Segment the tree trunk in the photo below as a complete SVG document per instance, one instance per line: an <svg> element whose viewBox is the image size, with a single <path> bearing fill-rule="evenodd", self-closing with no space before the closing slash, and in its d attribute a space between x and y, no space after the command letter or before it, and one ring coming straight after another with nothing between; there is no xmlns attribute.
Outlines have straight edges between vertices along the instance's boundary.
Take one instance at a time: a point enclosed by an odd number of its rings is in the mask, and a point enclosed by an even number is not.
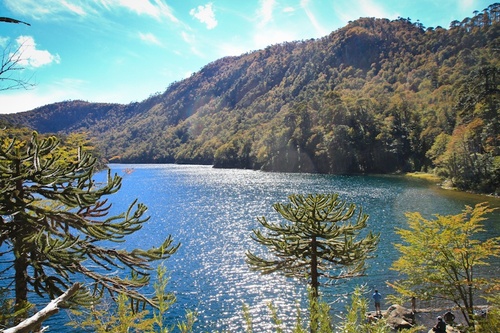
<svg viewBox="0 0 500 333"><path fill-rule="evenodd" d="M15 310L18 311L22 309L26 306L28 289L28 282L27 280L28 276L27 272L28 264L28 260L23 248L22 240L16 239L14 246L15 247L14 251L15 255L14 263L15 277ZM22 318L26 318L23 315Z"/></svg>
<svg viewBox="0 0 500 333"><path fill-rule="evenodd" d="M311 284L313 295L317 300L318 296L318 289L319 285L318 278L318 272L317 251L317 242L316 237L313 237L311 241Z"/></svg>
<svg viewBox="0 0 500 333"><path fill-rule="evenodd" d="M26 221L21 220L18 215L14 215L14 225L16 226L17 232L13 239L13 245L14 247L13 252L15 257L14 261L15 279L15 310L18 311L25 308L28 297L28 258L26 249L27 245L24 239L24 233ZM18 193L18 198L15 200L24 200L24 191L21 179L16 180L16 189ZM16 166L16 174L20 175L20 161L17 161ZM24 319L27 314L20 315L20 319Z"/></svg>
<svg viewBox="0 0 500 333"><path fill-rule="evenodd" d="M318 300L319 296L318 289L319 285L318 278L318 273L317 250L317 241L315 236L313 236L311 242L311 272L310 270L311 278L311 302L312 302L311 306L311 310L310 317L311 315L310 329L310 333L316 333L318 328L318 319L319 307Z"/></svg>

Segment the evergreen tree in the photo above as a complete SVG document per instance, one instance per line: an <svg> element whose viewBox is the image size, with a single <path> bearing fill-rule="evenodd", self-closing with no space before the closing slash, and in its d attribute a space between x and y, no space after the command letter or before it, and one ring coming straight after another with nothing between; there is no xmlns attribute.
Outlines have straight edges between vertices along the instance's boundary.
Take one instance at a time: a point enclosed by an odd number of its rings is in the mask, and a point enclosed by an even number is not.
<svg viewBox="0 0 500 333"><path fill-rule="evenodd" d="M104 291L114 294L124 294L136 300L154 304L151 300L140 293L139 288L145 286L149 281L150 261L167 258L175 252L179 245L174 245L170 235L159 247L146 250L136 249L131 251L109 247L113 243L122 242L125 236L136 232L148 218L144 216L146 206L134 201L125 213L114 216L108 216L111 206L104 197L117 192L121 186L121 178L108 172L107 182L99 186L93 179L96 159L79 149L77 159L64 159L58 153L59 140L54 137L40 139L35 132L29 141L0 137L0 245L4 262L9 262L0 273L11 285L15 285L15 302L17 310L23 308L29 300L32 290L41 296L55 297L62 294L76 278L93 282L93 293L76 297L82 302L102 295ZM130 271L130 277L124 275L126 271Z"/></svg>
<svg viewBox="0 0 500 333"><path fill-rule="evenodd" d="M362 213L361 208L356 215L356 206L339 200L338 194L305 195L289 195L290 204L275 203L272 207L288 222L280 223L269 222L265 217L259 218L259 222L269 233L263 233L258 229L254 229L252 237L255 241L268 247L276 258L270 259L263 258L247 251L247 261L252 269L260 271L265 274L280 272L289 277L306 278L312 289L313 297L318 297L318 288L323 277L327 281L357 276L363 274L365 267L365 261L376 248L380 236L370 232L363 238L356 240L357 236L366 228L368 215Z"/></svg>

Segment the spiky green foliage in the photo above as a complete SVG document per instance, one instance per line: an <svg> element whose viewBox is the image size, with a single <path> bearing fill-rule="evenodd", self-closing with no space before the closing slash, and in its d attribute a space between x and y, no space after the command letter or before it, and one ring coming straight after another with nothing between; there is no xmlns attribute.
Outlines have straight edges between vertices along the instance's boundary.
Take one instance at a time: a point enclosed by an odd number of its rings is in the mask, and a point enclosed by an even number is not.
<svg viewBox="0 0 500 333"><path fill-rule="evenodd" d="M318 297L314 290L309 290L309 309L310 321L309 321L311 333L332 333L334 326L333 319L330 313L331 309L329 305Z"/></svg>
<svg viewBox="0 0 500 333"><path fill-rule="evenodd" d="M10 327L15 326L16 322L16 318L24 317L28 317L29 314L34 307L32 304L25 304L25 307L17 310L17 312L14 308L14 300L9 297L9 290L6 288L0 288L0 327Z"/></svg>
<svg viewBox="0 0 500 333"><path fill-rule="evenodd" d="M398 293L407 297L415 296L421 299L427 299L438 298L453 302L459 308L470 327L474 325L474 303L481 292L499 285L498 279L492 278L487 279L478 274L478 267L489 265L488 259L500 256L500 237L478 240L478 234L485 231L481 222L485 220L487 215L494 210L483 203L473 207L467 206L460 214L444 216L437 215L431 220L424 218L419 212L407 213L409 229L398 229L397 232L402 238L403 243L396 244L396 248L401 254L400 258L394 262L392 268L402 274L402 279L391 284Z"/></svg>
<svg viewBox="0 0 500 333"><path fill-rule="evenodd" d="M315 328L309 327L309 322L304 323L299 303L297 306L297 314L296 314L294 327L290 326L290 317L283 319L273 301L269 302L267 305L269 312L269 318L270 324L266 326L273 326L265 328L269 331L280 333L284 332L303 333L309 332L312 329L319 333L333 333L332 324L332 319L330 313L331 309L329 305L321 300L319 300L315 297L311 297L311 301L309 304L309 311L310 317L314 317ZM250 313L250 309L247 304L243 304L243 315L246 327L245 332L248 333L253 333L253 319ZM312 296L311 291L308 296ZM261 317L259 321L263 321Z"/></svg>
<svg viewBox="0 0 500 333"><path fill-rule="evenodd" d="M346 307L346 312L345 316L341 316L339 321L335 323L331 314L331 307L324 301L315 297L310 292L310 301L309 308L310 316L316 319L310 323L315 325L314 327L304 326L302 322L301 313L299 307L297 312L296 323L294 327L284 326L277 310L272 302L268 305L271 316L271 321L274 325L274 329L268 331L277 332L283 332L304 333L310 330L319 333L388 333L394 331L387 323L385 318L380 318L375 321L369 321L367 316L368 310L368 301L366 287L358 286L354 290ZM248 306L244 305L243 309L246 325L246 333L253 333L252 323L252 319L250 315ZM416 326L410 329L405 329L401 332L411 333L422 332L422 327Z"/></svg>
<svg viewBox="0 0 500 333"><path fill-rule="evenodd" d="M89 311L73 310L74 319L68 325L77 328L91 329L94 333L131 333L135 332L146 333L168 333L176 331L183 333L191 333L196 319L197 314L191 310L186 312L185 320L174 325L168 323L168 312L171 306L175 303L176 299L175 295L166 291L166 289L169 279L167 275L167 271L164 265L159 265L156 271L157 278L154 284L154 298L158 304L151 312L149 308L136 309L134 305L134 301L124 294L120 294L117 300L116 304L102 302L97 305L90 308Z"/></svg>
<svg viewBox="0 0 500 333"><path fill-rule="evenodd" d="M252 269L266 274L278 272L290 277L306 279L310 285L313 299L317 301L320 282L326 283L363 274L366 260L376 248L380 236L370 232L363 238L356 240L359 235L367 226L368 215L362 213L361 208L356 215L356 206L339 200L338 194L310 194L306 196L300 195L290 195L288 204L277 203L272 206L287 222L271 223L264 217L258 219L259 223L268 231L264 233L258 229L254 229L252 237L255 241L269 248L273 255L269 260L247 251L247 262ZM318 319L311 316L311 332L316 332L319 325Z"/></svg>
<svg viewBox="0 0 500 333"><path fill-rule="evenodd" d="M338 194L311 194L306 196L300 195L289 195L290 204L277 203L272 206L287 222L271 223L264 217L258 219L259 223L268 231L265 233L258 229L254 229L252 237L255 241L268 247L275 257L268 259L260 257L247 251L247 261L251 268L266 274L278 272L290 277L307 278L316 295L321 277L326 278L325 282L359 275L363 273L365 268L365 261L376 248L380 236L370 232L363 238L356 240L359 233L365 229L367 225L368 215L362 213L361 208L356 215L356 206L339 200Z"/></svg>
<svg viewBox="0 0 500 333"><path fill-rule="evenodd" d="M111 247L112 243L123 242L125 236L136 232L149 219L144 215L148 207L134 201L124 213L114 216L109 216L111 206L104 197L117 192L121 186L121 178L108 172L107 181L98 185L94 180L96 159L79 149L75 159L64 159L58 153L59 140L55 137L39 138L34 132L30 140L25 141L7 137L0 137L0 244L5 250L2 259L11 261L1 273L2 277L9 280L15 287L15 301L17 308L29 301L29 294L33 291L42 296L53 298L63 293L77 276L93 282L93 296L100 296L106 291L112 294L124 294L133 299L154 304L137 290L149 283L150 261L167 258L178 249L169 235L158 248L130 251ZM89 295L80 295L76 300L83 302L90 301Z"/></svg>

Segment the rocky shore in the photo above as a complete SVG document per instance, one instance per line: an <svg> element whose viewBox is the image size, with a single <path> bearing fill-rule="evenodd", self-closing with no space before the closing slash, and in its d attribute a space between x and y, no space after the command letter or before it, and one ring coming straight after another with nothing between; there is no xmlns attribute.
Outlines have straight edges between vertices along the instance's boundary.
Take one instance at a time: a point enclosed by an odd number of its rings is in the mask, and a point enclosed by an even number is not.
<svg viewBox="0 0 500 333"><path fill-rule="evenodd" d="M421 308L413 310L399 305L392 305L386 310L382 311L382 316L387 322L387 323L395 332L405 328L418 327L420 328L419 332L424 333L433 333L432 329L437 321L437 317L440 316L444 317L448 309L442 308ZM457 313L454 313L455 317L455 320L447 325L447 333L461 333L460 329L466 326L461 322ZM374 311L367 314L367 321L375 321L379 319Z"/></svg>

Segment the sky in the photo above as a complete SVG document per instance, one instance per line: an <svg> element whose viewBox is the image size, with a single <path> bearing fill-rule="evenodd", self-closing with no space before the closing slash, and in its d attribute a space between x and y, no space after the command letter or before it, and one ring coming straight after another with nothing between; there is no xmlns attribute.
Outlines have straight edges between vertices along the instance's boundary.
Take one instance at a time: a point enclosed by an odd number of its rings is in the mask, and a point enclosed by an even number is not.
<svg viewBox="0 0 500 333"><path fill-rule="evenodd" d="M410 18L413 23L418 20L426 27L449 27L451 21L473 16L475 10L481 11L497 1L469 0L89 0L0 0L0 16L20 20L30 25L0 22L0 45L6 58L16 49L22 55L17 64L20 69L9 73L32 84L28 89L0 90L0 113L12 113L26 111L52 103L71 100L83 100L91 102L124 103L139 102L156 93L165 91L169 84L186 78L209 63L225 56L235 56L287 41L303 40L322 37L361 17L372 17L394 19L399 17ZM1 79L7 74L0 74Z"/></svg>

